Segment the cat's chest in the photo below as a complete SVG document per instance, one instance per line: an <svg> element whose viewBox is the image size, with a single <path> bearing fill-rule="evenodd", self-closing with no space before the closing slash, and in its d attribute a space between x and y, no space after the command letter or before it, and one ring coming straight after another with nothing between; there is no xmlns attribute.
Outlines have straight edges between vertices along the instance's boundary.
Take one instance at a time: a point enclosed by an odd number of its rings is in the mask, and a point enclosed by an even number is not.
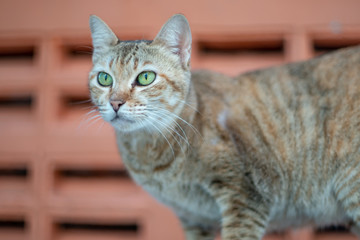
<svg viewBox="0 0 360 240"><path fill-rule="evenodd" d="M176 157L170 154L163 164L159 165L158 152L153 149L147 149L146 155L140 154L136 149L135 144L119 144L119 146L122 158L134 181L159 201L173 208L178 215L191 215L193 219L196 219L201 222L207 221L211 223L216 222L220 219L220 214L217 206L213 198L198 184L194 180L194 175L191 171L187 171L188 166L183 155ZM190 158L187 162L192 162ZM145 160L147 163L143 164Z"/></svg>

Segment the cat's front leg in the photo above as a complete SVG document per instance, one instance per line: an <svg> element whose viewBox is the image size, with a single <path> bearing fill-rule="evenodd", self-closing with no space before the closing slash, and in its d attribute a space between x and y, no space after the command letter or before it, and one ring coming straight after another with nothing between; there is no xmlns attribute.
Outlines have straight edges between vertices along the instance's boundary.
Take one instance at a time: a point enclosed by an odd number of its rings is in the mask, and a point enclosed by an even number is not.
<svg viewBox="0 0 360 240"><path fill-rule="evenodd" d="M207 229L205 230L201 228L198 228L190 227L188 228L184 228L185 234L186 236L186 240L213 240L215 236L214 232L210 230Z"/></svg>
<svg viewBox="0 0 360 240"><path fill-rule="evenodd" d="M190 223L187 219L181 218L180 219L184 232L185 232L186 240L212 240L215 238L216 232L217 227L207 226L202 223L196 224Z"/></svg>
<svg viewBox="0 0 360 240"><path fill-rule="evenodd" d="M259 240L264 236L269 220L269 202L264 199L255 191L251 191L249 188L245 189L231 184L231 183L220 180L212 181L211 190L219 206L222 215L221 224L221 234L222 240Z"/></svg>

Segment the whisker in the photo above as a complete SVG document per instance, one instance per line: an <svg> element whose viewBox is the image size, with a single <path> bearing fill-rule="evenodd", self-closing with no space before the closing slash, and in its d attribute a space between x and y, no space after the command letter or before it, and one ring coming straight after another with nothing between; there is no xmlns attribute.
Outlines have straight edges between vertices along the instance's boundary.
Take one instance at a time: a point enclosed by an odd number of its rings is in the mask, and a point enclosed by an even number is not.
<svg viewBox="0 0 360 240"><path fill-rule="evenodd" d="M94 109L85 114L87 116L93 113L99 111L96 109Z"/></svg>
<svg viewBox="0 0 360 240"><path fill-rule="evenodd" d="M185 152L180 142L177 138L173 133L173 132L177 134L177 136L182 137L184 139L177 131L169 126L159 119L157 119L154 117L150 115L148 115L146 116L154 120L154 122L156 122L162 125L165 130L169 133L170 133L170 134L177 143L179 146L181 150L181 151L185 153ZM172 131L168 130L171 129Z"/></svg>
<svg viewBox="0 0 360 240"><path fill-rule="evenodd" d="M198 110L197 108L196 110L196 108L185 101L183 100L178 100L183 103L187 106L194 110L196 112L200 114L201 116L201 114Z"/></svg>
<svg viewBox="0 0 360 240"><path fill-rule="evenodd" d="M174 113L171 112L165 109L157 107L152 106L147 108L150 110L151 109L159 111L163 111L164 113L164 114L173 116L174 117L185 123L187 125L197 134L202 138L203 138L201 134L193 125L189 123L185 120Z"/></svg>
<svg viewBox="0 0 360 240"><path fill-rule="evenodd" d="M77 130L78 130L84 126L85 125L92 121L93 119L97 118L101 118L101 115L99 113L97 108L94 109L84 114L77 128ZM91 124L87 126L87 128L91 125L93 124Z"/></svg>
<svg viewBox="0 0 360 240"><path fill-rule="evenodd" d="M77 130L79 130L84 127L86 126L85 130L86 130L94 123L92 122L99 120L97 119L101 119L101 116L97 115L98 116L95 116L90 119L83 120L79 125L78 124Z"/></svg>
<svg viewBox="0 0 360 240"><path fill-rule="evenodd" d="M105 121L102 121L101 125L99 126L97 130L97 134L99 134L101 129L102 129L105 123Z"/></svg>
<svg viewBox="0 0 360 240"><path fill-rule="evenodd" d="M87 128L88 128L93 125L97 122L103 118L101 116L97 116L97 118L93 118L90 120L94 120L92 122L88 124Z"/></svg>
<svg viewBox="0 0 360 240"><path fill-rule="evenodd" d="M164 138L168 144L172 152L174 158L175 160L175 154L173 148L170 143L168 139L167 138L158 127L151 122L152 121L147 120L147 122L155 128Z"/></svg>
<svg viewBox="0 0 360 240"><path fill-rule="evenodd" d="M176 133L179 137L185 141L188 146L190 146L190 144L188 140L188 138L185 132L179 123L175 122L177 121L174 122L177 126L182 132L182 134L179 133L176 129L177 128L170 127L172 126L166 124L165 122L161 121L161 119L154 119L157 121L161 122L166 126ZM155 112L150 110L148 113L151 113L157 115L155 114L159 114L165 117L167 116L164 113L160 112Z"/></svg>
<svg viewBox="0 0 360 240"><path fill-rule="evenodd" d="M82 46L78 46L84 49L94 50L93 49L93 47L92 46L84 45L80 45Z"/></svg>
<svg viewBox="0 0 360 240"><path fill-rule="evenodd" d="M85 124L89 123L90 122L95 119L101 118L101 115L97 114L98 115L95 115L85 120Z"/></svg>
<svg viewBox="0 0 360 240"><path fill-rule="evenodd" d="M99 110L96 109L94 109L82 115L82 118L77 128L78 131L83 125L88 123L89 121L89 116L90 118L92 114L94 116L98 116L100 115L96 112Z"/></svg>

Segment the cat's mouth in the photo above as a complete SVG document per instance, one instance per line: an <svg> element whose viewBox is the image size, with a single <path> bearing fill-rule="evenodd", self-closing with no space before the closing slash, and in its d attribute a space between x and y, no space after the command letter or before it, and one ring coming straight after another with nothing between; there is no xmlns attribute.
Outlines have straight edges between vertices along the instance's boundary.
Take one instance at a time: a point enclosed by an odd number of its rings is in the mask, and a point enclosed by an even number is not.
<svg viewBox="0 0 360 240"><path fill-rule="evenodd" d="M110 122L114 124L119 123L127 122L128 123L135 123L135 121L124 116L122 116L116 115Z"/></svg>

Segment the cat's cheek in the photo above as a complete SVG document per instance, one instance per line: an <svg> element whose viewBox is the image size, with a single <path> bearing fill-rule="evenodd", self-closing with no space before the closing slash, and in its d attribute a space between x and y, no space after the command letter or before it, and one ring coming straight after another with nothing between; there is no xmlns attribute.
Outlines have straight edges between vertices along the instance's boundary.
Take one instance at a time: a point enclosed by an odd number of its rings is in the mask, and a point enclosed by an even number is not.
<svg viewBox="0 0 360 240"><path fill-rule="evenodd" d="M111 123L112 120L116 117L116 113L115 112L111 110L107 110L107 111L101 113L102 118L106 121L110 123Z"/></svg>

